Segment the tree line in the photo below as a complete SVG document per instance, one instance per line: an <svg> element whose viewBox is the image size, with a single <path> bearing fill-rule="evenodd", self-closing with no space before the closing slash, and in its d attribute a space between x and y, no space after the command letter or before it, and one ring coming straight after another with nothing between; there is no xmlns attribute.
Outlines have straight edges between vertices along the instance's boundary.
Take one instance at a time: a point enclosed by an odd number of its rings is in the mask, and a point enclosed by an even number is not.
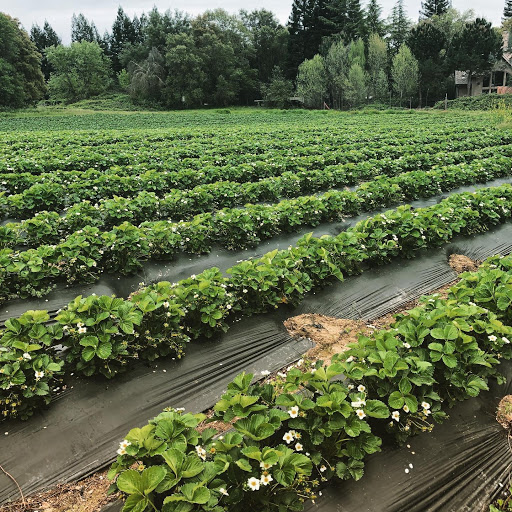
<svg viewBox="0 0 512 512"><path fill-rule="evenodd" d="M403 0L398 0L388 20L384 20L378 0L371 0L364 9L359 0L294 0L287 25L283 26L271 11L260 9L230 14L219 8L194 17L179 11L152 11L130 18L120 6L111 29L100 35L94 22L81 14L73 15L71 23L71 45L63 45L59 36L46 20L43 26L33 25L29 34L9 15L0 13L0 106L15 108L32 104L45 97L54 101L73 102L93 97L112 90L129 93L134 102L168 108L190 108L205 105L250 105L262 97L271 106L286 107L294 95L310 107L346 108L377 102L425 106L454 93L454 69L467 71L469 75L487 73L502 54L502 34L485 20L452 9L448 0L424 0L418 21L413 24L406 12ZM506 1L502 31L512 22L512 0Z"/></svg>

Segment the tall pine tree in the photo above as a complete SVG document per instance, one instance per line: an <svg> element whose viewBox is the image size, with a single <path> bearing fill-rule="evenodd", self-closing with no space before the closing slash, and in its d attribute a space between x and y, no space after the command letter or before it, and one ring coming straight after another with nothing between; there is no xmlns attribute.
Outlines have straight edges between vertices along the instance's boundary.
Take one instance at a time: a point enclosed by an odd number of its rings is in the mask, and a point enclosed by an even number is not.
<svg viewBox="0 0 512 512"><path fill-rule="evenodd" d="M399 49L405 42L410 30L411 23L406 13L403 0L397 0L397 2L393 8L389 27L390 41L390 47L393 53L397 53Z"/></svg>
<svg viewBox="0 0 512 512"><path fill-rule="evenodd" d="M84 41L91 42L98 42L100 38L99 34L94 22L89 22L81 12L77 17L74 13L72 17L71 36L71 42L80 42Z"/></svg>
<svg viewBox="0 0 512 512"><path fill-rule="evenodd" d="M377 0L370 0L366 8L365 13L365 25L367 38L371 36L371 34L377 34L382 38L386 32L383 20L381 19L381 15L382 9Z"/></svg>
<svg viewBox="0 0 512 512"><path fill-rule="evenodd" d="M329 18L328 7L325 0L294 0L292 6L292 11L288 23L289 38L288 47L288 64L287 75L291 78L295 78L298 67L304 60L312 58L318 51L324 37L333 32L327 21Z"/></svg>
<svg viewBox="0 0 512 512"><path fill-rule="evenodd" d="M45 53L45 48L61 44L61 40L55 31L48 22L45 20L42 30L37 23L33 25L30 32L30 38L35 45L38 51L42 56L41 65L41 69L46 80L48 80L53 67L48 62Z"/></svg>
<svg viewBox="0 0 512 512"><path fill-rule="evenodd" d="M424 18L430 18L435 15L441 15L447 12L451 5L451 0L426 0L421 3L422 10L420 12L420 16Z"/></svg>
<svg viewBox="0 0 512 512"><path fill-rule="evenodd" d="M113 24L112 29L112 34L110 38L110 52L112 59L112 65L114 72L119 72L122 67L119 60L119 56L124 46L128 43L135 44L137 37L137 29L135 25L125 13L121 6L119 6L116 19Z"/></svg>

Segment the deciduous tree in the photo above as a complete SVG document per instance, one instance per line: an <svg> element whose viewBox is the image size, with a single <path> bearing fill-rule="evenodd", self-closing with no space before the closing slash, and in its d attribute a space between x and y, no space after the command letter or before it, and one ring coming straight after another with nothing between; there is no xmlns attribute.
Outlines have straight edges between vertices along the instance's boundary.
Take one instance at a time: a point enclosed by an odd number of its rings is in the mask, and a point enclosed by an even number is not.
<svg viewBox="0 0 512 512"><path fill-rule="evenodd" d="M419 76L418 63L408 47L404 44L400 48L398 52L394 57L392 63L392 72L393 88L394 90L400 98L400 105L403 99L415 95L418 85Z"/></svg>
<svg viewBox="0 0 512 512"><path fill-rule="evenodd" d="M35 44L31 41L26 31L21 28L19 21L5 14L0 13L0 106L14 108L25 106L35 102L44 96L45 88L44 79L41 69L41 56L37 51Z"/></svg>
<svg viewBox="0 0 512 512"><path fill-rule="evenodd" d="M303 97L306 106L316 108L321 108L325 99L327 92L327 77L323 58L318 54L311 59L305 61L299 67L297 81L297 91L299 95Z"/></svg>
<svg viewBox="0 0 512 512"><path fill-rule="evenodd" d="M46 50L48 61L55 70L51 75L48 85L51 98L71 102L89 98L105 92L111 84L111 73L110 62L97 42L74 42L68 47L60 45L56 47L51 47Z"/></svg>

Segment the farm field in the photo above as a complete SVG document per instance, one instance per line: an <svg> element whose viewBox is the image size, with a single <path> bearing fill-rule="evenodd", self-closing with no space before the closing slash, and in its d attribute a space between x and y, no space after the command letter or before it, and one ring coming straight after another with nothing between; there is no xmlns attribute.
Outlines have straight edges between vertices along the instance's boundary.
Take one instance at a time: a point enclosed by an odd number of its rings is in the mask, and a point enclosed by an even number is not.
<svg viewBox="0 0 512 512"><path fill-rule="evenodd" d="M506 392L502 374L510 376L512 325L512 222L512 130L501 127L493 112L396 111L372 113L238 109L218 111L135 113L83 112L0 116L0 419L5 435L0 442L0 510L17 511L10 503L63 482L74 482L109 466L128 511L161 510L165 512L267 510L350 510L385 511L462 510L476 503L484 511L498 495L511 457L502 428L484 413L474 426L482 434L468 443L464 424ZM319 351L315 335L335 319L352 322L349 329L335 331L338 350ZM455 444L476 472L485 465L493 475L480 481L462 474L464 464L452 465ZM326 315L322 324L300 324L292 337L282 323L300 315ZM387 467L393 485L379 481L379 468L388 458L398 462ZM419 466L399 443L418 443ZM381 485L381 501L357 498ZM494 458L478 458L490 441L495 445ZM439 470L433 475L427 454L435 452ZM204 423L208 409L216 431ZM454 267L454 254L465 262L463 268ZM461 435L459 445L449 435L454 430ZM354 343L347 351L344 334ZM396 321L386 317L401 310ZM419 302L420 296L441 291Z"/></svg>

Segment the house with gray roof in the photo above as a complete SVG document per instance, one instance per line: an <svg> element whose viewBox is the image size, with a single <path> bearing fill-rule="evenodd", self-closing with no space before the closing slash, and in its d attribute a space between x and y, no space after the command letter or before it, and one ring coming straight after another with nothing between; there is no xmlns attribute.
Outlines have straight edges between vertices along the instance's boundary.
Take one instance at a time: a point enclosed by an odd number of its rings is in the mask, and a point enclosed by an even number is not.
<svg viewBox="0 0 512 512"><path fill-rule="evenodd" d="M496 63L488 74L484 75L479 75L473 74L471 80L471 96L495 93L499 94L512 93L512 38L509 39L509 32L504 32L503 37L504 48L502 58ZM455 71L455 75L456 97L468 96L468 77L466 71Z"/></svg>

